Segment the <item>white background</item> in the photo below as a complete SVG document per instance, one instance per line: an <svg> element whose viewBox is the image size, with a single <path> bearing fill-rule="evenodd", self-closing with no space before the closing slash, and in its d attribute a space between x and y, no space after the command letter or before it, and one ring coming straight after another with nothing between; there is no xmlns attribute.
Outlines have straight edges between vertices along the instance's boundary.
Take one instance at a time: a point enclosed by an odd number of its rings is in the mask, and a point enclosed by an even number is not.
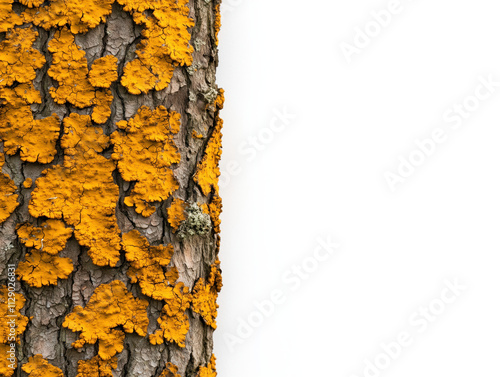
<svg viewBox="0 0 500 377"><path fill-rule="evenodd" d="M348 0L223 0L223 27L220 33L219 86L225 89L223 174L222 261L224 286L219 299L218 328L214 335L219 377L379 376L432 377L498 376L500 348L500 248L500 85L487 99L473 100L480 77L500 82L500 3L490 0L401 0L398 12L377 32L372 11L388 10L389 1ZM429 138L439 128L447 137L392 192L384 176L388 171L398 175L399 155L406 160L417 149L415 141ZM438 306L447 279L468 287L424 329L411 324L419 307ZM413 342L377 371L365 371L367 363L384 360L382 343L394 342L401 331L409 333ZM319 241L329 237L342 243L334 255L315 266L311 259ZM353 46L357 31L369 27L374 37L348 61L340 46L343 41ZM443 114L466 101L477 110L469 112L457 129L443 119ZM300 279L300 289L285 280L293 266L305 263L312 272ZM274 289L281 292L285 301L262 315L255 303L269 300ZM285 111L296 116L288 124L274 120L276 112ZM258 139L260 151L250 145L251 137Z"/></svg>

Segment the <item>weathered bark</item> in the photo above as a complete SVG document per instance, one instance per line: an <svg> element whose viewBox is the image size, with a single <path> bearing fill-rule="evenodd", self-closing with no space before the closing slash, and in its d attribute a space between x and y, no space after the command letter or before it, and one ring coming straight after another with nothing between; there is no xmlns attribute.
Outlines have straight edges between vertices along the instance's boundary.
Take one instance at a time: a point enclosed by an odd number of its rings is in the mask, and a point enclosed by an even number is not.
<svg viewBox="0 0 500 377"><path fill-rule="evenodd" d="M204 186L197 177L206 159L217 163L219 156L208 149L220 135L218 112L221 107L221 94L215 83L217 59L218 0L189 0L189 15L195 26L189 27L190 43L194 48L192 63L180 64L173 59L174 73L166 89L148 89L146 93L132 94L121 82L126 65L137 58L138 45L146 39L140 34L146 26L138 23L119 1L112 3L112 13L105 16L103 21L86 31L74 33L76 44L84 51L89 70L96 60L108 55L116 56L118 77L110 86L112 95L111 114L103 124L89 123L84 130L103 130L104 135L128 135L128 130L119 129L116 123L134 118L143 105L154 111L161 106L180 115L180 131L170 135L180 155L180 161L169 166L179 186L159 200L152 200L145 204L154 206L154 212L139 214L136 206L124 203L131 194L138 181L124 178L117 153L116 139L111 137L101 151L91 152L114 164L109 184L119 189L115 207L120 252L118 263L96 263L83 239L88 235L77 234L81 222L71 220L68 212L53 216L32 195L35 190L40 191L48 170L67 165L68 173L75 167L67 162L85 157L72 155L64 138L74 134L64 127L70 114L91 115L95 106L77 106L69 101L57 104L50 89L60 87L61 83L49 74L50 67L55 64L55 53L50 51L51 43L68 24L55 27L37 26L28 19L2 31L0 40L5 40L12 30L30 28L37 31L38 35L32 46L45 56L46 63L36 70L36 78L30 81L41 96L41 103L30 103L34 119L45 119L56 113L61 127L55 145L55 157L48 163L27 161L22 151L8 152L5 146L11 136L10 130L18 126L12 122L4 123L4 133L0 131L1 147L6 160L1 171L15 183L18 206L0 226L0 286L8 285L7 264L18 266L32 253L45 253L42 245L38 250L21 240L16 229L25 224L41 227L50 218L63 220L66 227L76 231L55 258L70 258L74 268L67 278L59 277L56 284L44 283L40 288L17 276L16 291L27 300L19 313L29 318L26 330L20 335L17 350L18 366L13 375L29 376L29 368L21 368L29 362L34 355L40 355L51 365L60 369L65 377L78 375L78 361L99 357L103 340L80 347L72 346L81 333L62 325L77 306L86 308L96 289L114 281L122 281L134 297L147 301L147 335L127 331L123 323L113 328L125 333L122 352L116 352L117 364L112 376L175 376L173 372L165 372L167 363L175 364L181 376L197 376L202 368L211 364L213 325L191 304L185 311L190 324L183 347L166 339L163 344L152 344L149 336L159 329L158 318L163 307L170 305L164 300L156 299L128 275L133 263L126 253L124 235L136 229L152 245L173 245L174 252L169 265L160 267L166 273L176 266L179 276L170 286L181 282L190 290L186 295L190 301L197 283L200 288L206 287L210 296L220 289L220 281L209 283L210 278L217 280L218 224L219 200L216 182ZM180 225L177 230L168 212L175 198L181 199L185 210L179 219ZM194 212L201 207L206 215L194 213L202 221L209 219L209 232L191 223L188 208L191 204ZM90 237L90 243L97 242L94 238L113 233L110 229L98 229ZM26 1L15 2L12 6L17 16L26 10ZM97 200L86 205L90 214L103 212ZM22 79L14 79L12 85L0 86L0 90L19 87ZM1 106L10 106L4 92L0 92ZM152 6L140 12L152 18ZM98 371L81 376L109 375ZM202 305L209 302L211 298L198 297ZM214 375L210 367L203 370L206 376ZM80 199L67 198L68 202L80 203ZM77 142L72 148L81 154ZM214 168L211 176L218 176L218 169ZM90 3L87 12L94 12ZM97 182L101 187L109 183ZM12 198L7 194L1 200ZM174 0L162 0L174 4ZM150 151L134 151L140 154ZM70 184L64 180L61 186ZM99 247L93 253L100 253ZM147 8L148 1L142 3Z"/></svg>

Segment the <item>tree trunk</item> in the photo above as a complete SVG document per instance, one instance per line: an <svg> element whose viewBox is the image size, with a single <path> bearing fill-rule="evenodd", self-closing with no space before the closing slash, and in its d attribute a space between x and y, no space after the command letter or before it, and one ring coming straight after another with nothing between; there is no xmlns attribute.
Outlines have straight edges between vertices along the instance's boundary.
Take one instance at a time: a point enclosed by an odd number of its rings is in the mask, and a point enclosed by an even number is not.
<svg viewBox="0 0 500 377"><path fill-rule="evenodd" d="M222 286L218 258L220 201L217 184L222 122L218 115L223 103L223 92L214 84L217 61L217 33L220 25L219 0L92 0L88 1L50 0L0 0L0 208L0 310L3 320L0 330L0 376L205 376L216 376L211 340L217 312L216 296Z"/></svg>

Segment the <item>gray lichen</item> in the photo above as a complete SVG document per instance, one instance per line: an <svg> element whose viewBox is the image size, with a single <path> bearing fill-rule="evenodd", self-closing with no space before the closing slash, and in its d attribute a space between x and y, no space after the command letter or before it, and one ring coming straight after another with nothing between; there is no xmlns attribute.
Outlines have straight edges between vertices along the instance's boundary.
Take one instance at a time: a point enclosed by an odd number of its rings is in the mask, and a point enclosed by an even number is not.
<svg viewBox="0 0 500 377"><path fill-rule="evenodd" d="M181 224L178 231L178 237L183 240L191 237L196 235L201 236L207 235L211 230L211 220L209 215L203 212L201 208L195 203L193 203L186 209L187 217Z"/></svg>
<svg viewBox="0 0 500 377"><path fill-rule="evenodd" d="M195 39L193 44L196 51L200 51L202 46L206 45L206 43L202 40L198 38L196 39Z"/></svg>
<svg viewBox="0 0 500 377"><path fill-rule="evenodd" d="M208 103L213 103L219 94L219 92L216 88L212 87L206 87L202 93L205 99Z"/></svg>

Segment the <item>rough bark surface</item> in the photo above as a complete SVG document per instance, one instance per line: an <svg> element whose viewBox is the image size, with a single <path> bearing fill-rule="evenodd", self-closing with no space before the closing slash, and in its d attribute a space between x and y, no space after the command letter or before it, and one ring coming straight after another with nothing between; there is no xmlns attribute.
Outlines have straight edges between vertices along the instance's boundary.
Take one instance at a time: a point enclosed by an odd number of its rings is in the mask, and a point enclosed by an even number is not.
<svg viewBox="0 0 500 377"><path fill-rule="evenodd" d="M18 334L16 349L17 365L15 369L0 367L0 375L38 376L36 369L46 376L145 376L215 376L212 337L215 324L214 298L220 289L218 219L220 208L217 185L219 152L215 150L220 136L220 120L218 116L223 97L215 82L217 60L218 0L190 0L186 5L193 25L184 25L190 34L188 47L193 45L192 62L179 62L172 58L173 74L167 86L147 89L138 94L131 93L122 79L127 65L137 58L147 23L138 22L138 16L153 19L156 3L166 3L165 12L180 6L181 0L141 1L144 9L126 10L128 1L101 1L110 4L111 13L105 14L97 24L79 28L76 21L61 22L56 26L40 24L36 10L66 1L16 1L0 0L0 43L0 77L3 81L10 73L9 68L17 59L28 69L29 59L23 59L23 49L32 48L42 55L45 61L32 79L24 73L5 85L0 84L0 109L18 111L8 91L28 85L40 94L41 101L29 103L34 121L46 119L57 113L59 127L55 140L53 158L27 157L41 139L23 148L28 133L36 128L32 122L17 142L12 132L18 125L4 117L4 124L0 126L0 152L2 156L4 181L0 180L1 212L7 215L0 225L0 287L9 287L8 265L16 265L15 290L20 300L26 299L16 318L29 317L26 329ZM128 136L125 122L137 116L143 106L153 111L163 106L169 114L180 113L180 130L169 135L181 160L173 160L169 167L177 184L158 201L152 196L142 214L137 204L130 205L127 200L139 185L138 180L124 177L117 154L117 135ZM88 160L88 164L103 169L96 177L106 176L105 164L112 164L110 181L95 181L100 197L114 197L106 187L117 188L114 212L118 229L119 255L116 263L96 262L95 254L107 260L111 252L99 248L99 237L114 233L106 222L90 235L79 229L85 220L73 220L67 212L57 215L47 211L51 204L44 204L33 196L34 192L42 193L44 183L63 187L67 182L44 182L49 170L59 166L68 174L82 168L75 162L78 158ZM52 43L68 30L85 55L90 78L95 61L106 56L115 56L117 77L109 86L94 87L96 93L111 91L110 115L100 122L94 118L82 126L82 116L97 112L95 100L90 106L76 105L82 94L74 102L56 99L53 90L64 85L48 71L57 63L57 52L53 52ZM116 350L106 353L103 338L75 347L81 332L66 326L78 306L88 309L98 287L110 286L115 281L123 282L134 299L147 301L147 332L128 331L126 322L117 323L113 328L125 336L113 344ZM155 291L147 291L147 281L133 280L130 273L134 262L127 252L125 236L136 229L149 247L173 247L173 256L159 267L161 272L173 278L163 281L174 298L170 301ZM73 232L60 250L50 253L46 232L40 244L26 242L20 235L20 228L28 224L43 229L48 220L59 220ZM184 342L162 339L163 344L155 344L151 337L160 327L158 320L164 308L181 311L180 317L167 316L167 323L187 315L189 326ZM83 150L83 139L68 146L68 138L75 134L65 122L74 115L86 133L109 137L100 150L89 141L90 154ZM7 51L5 43L16 30L29 30L38 33L32 45ZM83 203L83 198L64 198L85 207L89 217L100 212L100 198ZM21 269L32 254L48 258L49 271L36 272L40 265L35 262ZM183 282L187 308L176 307L174 287ZM54 263L68 257L74 269L69 273ZM96 368L83 369L83 361L97 360ZM82 14L93 13L94 0L82 9ZM167 34L172 27L167 14L162 29ZM14 199L18 204L12 212L7 207ZM19 145L18 150L8 149L9 142ZM138 313L138 304L131 304L131 312ZM6 354L1 354L0 363L5 365ZM4 338L2 351L11 343ZM178 205L179 211L173 212L174 198ZM28 237L39 240L33 230ZM134 150L139 156L150 151ZM74 184L81 186L76 173ZM87 3L67 0L67 4ZM146 174L145 180L156 178ZM5 306L8 294L2 297ZM110 362L111 367L99 366ZM15 190L8 191L13 182ZM1 326L7 327L5 317ZM97 74L96 80L106 76ZM204 179L203 174L215 181Z"/></svg>

